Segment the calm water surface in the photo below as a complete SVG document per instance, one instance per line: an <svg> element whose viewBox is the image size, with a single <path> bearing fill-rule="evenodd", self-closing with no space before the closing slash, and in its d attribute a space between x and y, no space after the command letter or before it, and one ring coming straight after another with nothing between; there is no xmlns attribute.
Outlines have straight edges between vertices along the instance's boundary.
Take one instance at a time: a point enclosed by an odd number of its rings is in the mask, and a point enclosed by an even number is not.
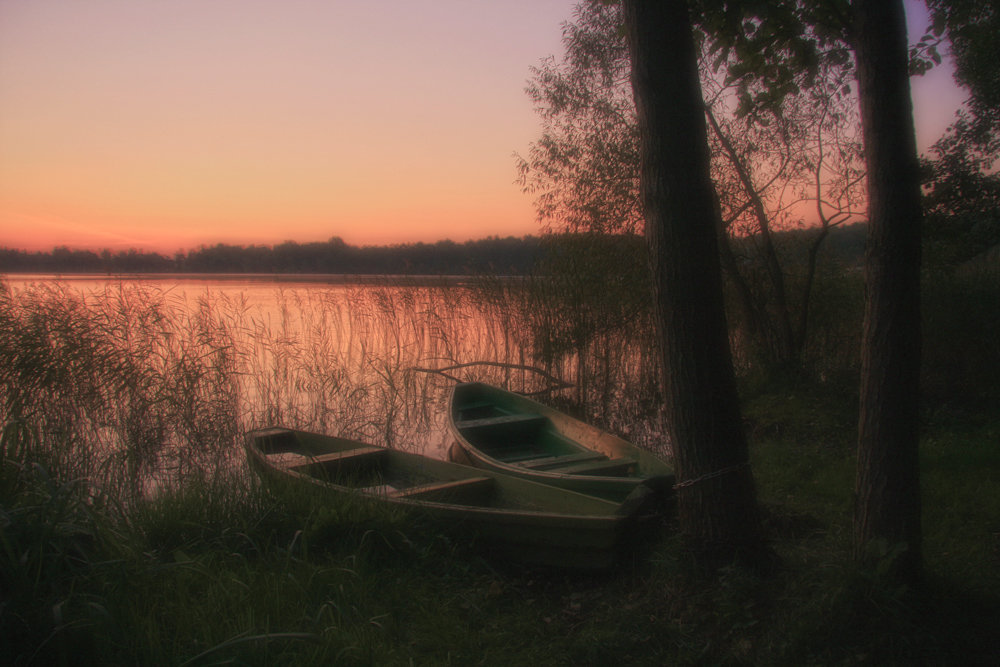
<svg viewBox="0 0 1000 667"><path fill-rule="evenodd" d="M527 356L513 334L510 322L475 300L466 278L403 279L335 276L183 275L102 276L98 275L10 275L3 278L15 293L40 285L77 291L93 304L133 300L159 304L185 329L209 316L222 324L237 351L241 411L245 428L279 424L331 433L443 457L450 442L445 420L447 395L455 380L434 370L446 369L448 376L526 386L539 378L488 365L448 371L451 366L484 361L524 365Z"/></svg>

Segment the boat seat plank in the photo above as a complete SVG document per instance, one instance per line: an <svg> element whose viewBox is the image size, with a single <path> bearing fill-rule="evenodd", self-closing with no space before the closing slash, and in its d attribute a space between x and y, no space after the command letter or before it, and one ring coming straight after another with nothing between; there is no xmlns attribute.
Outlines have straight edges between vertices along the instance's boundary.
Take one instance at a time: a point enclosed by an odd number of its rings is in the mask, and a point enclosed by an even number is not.
<svg viewBox="0 0 1000 667"><path fill-rule="evenodd" d="M545 422L547 418L539 414L527 413L514 414L476 419L461 420L455 422L455 426L460 429L477 429L481 428L517 424L541 424Z"/></svg>
<svg viewBox="0 0 1000 667"><path fill-rule="evenodd" d="M635 459L627 458L623 457L601 461L578 463L549 469L548 472L557 472L565 474L580 475L596 475L619 476L628 474L631 468L637 464Z"/></svg>
<svg viewBox="0 0 1000 667"><path fill-rule="evenodd" d="M269 459L274 461L275 465L290 470L297 470L309 468L316 465L325 467L330 464L349 461L353 463L376 458L386 452L383 448L372 446L364 446L347 450L312 456L289 452L269 455Z"/></svg>
<svg viewBox="0 0 1000 667"><path fill-rule="evenodd" d="M542 458L518 462L523 467L541 470L551 467L563 466L573 464L591 461L599 461L608 460L607 456L598 452L588 451L574 454L559 456L546 456Z"/></svg>
<svg viewBox="0 0 1000 667"><path fill-rule="evenodd" d="M491 411L496 411L497 409L494 402L490 401L477 401L475 402L471 402L463 403L459 408L459 410L463 415L467 412L479 411L484 409L488 409Z"/></svg>
<svg viewBox="0 0 1000 667"><path fill-rule="evenodd" d="M526 447L510 447L487 453L494 458L505 463L515 463L522 465L522 461L533 460L545 455L544 451L535 446L530 446Z"/></svg>
<svg viewBox="0 0 1000 667"><path fill-rule="evenodd" d="M300 466L309 462L309 458L301 454L294 452L278 452L276 453L270 453L266 454L268 461L277 468L288 469Z"/></svg>
<svg viewBox="0 0 1000 667"><path fill-rule="evenodd" d="M480 493L492 488L493 478L484 476L454 480L428 483L395 490L389 494L393 497L424 500L434 500L446 498L450 501L454 501L457 496L464 497L472 493Z"/></svg>

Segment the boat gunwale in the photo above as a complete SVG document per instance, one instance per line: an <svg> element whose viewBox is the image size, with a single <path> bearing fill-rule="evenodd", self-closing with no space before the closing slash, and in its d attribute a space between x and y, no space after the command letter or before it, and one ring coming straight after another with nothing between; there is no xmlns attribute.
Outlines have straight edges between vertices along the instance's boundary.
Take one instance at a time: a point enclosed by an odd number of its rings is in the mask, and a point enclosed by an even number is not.
<svg viewBox="0 0 1000 667"><path fill-rule="evenodd" d="M579 482L586 485L630 488L651 481L673 478L672 472L618 476L606 475L585 475L535 469L516 463L509 463L486 454L470 441L460 429L459 425L463 420L456 420L456 393L463 387L478 386L484 388L487 392L510 397L550 420L555 416L561 421L569 421L575 426L591 433L612 438L624 452L634 452L655 458L655 455L615 435L560 411L517 394L492 385L478 382L457 383L452 389L449 402L448 419L452 432L467 455L482 462L488 467L529 480L538 478L567 483ZM553 421L553 431L564 437ZM636 458L637 471L641 461ZM610 459L610 454L599 452ZM591 449L582 444L583 449Z"/></svg>
<svg viewBox="0 0 1000 667"><path fill-rule="evenodd" d="M587 503L604 505L610 511L606 514L565 513L513 508L490 507L481 505L467 505L399 496L384 495L318 478L299 470L278 467L269 462L265 453L251 444L255 439L255 434L273 429L256 429L248 434L245 449L252 454L259 464L280 475L343 494L356 496L375 501L390 503L406 507L423 508L440 511L496 517L506 516L524 518L534 518L565 522L570 521L588 524L601 523L622 524L630 518L630 514L621 512L621 504L613 501L588 495L569 489L560 490L583 498ZM483 472L492 477L498 472L452 462L441 462L467 469L476 476L482 476ZM550 486L516 476L514 480L517 484L537 485L551 491ZM382 448L387 452L407 455L407 452ZM294 429L284 429L293 433L307 433Z"/></svg>

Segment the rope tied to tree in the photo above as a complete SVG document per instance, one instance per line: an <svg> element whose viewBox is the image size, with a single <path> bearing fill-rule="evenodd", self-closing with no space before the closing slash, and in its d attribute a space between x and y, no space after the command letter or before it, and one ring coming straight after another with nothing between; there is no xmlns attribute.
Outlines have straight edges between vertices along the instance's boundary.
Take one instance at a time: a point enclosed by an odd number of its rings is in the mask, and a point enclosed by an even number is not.
<svg viewBox="0 0 1000 667"><path fill-rule="evenodd" d="M673 485L674 490L695 485L701 482L735 472L751 465L748 460L740 463L724 468L702 475L693 479L686 480Z"/></svg>

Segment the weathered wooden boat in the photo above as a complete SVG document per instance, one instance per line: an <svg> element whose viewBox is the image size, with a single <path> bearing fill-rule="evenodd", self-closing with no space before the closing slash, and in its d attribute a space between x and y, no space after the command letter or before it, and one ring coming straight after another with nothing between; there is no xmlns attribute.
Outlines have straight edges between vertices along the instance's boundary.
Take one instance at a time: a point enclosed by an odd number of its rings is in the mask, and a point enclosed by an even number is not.
<svg viewBox="0 0 1000 667"><path fill-rule="evenodd" d="M450 426L456 441L449 458L481 469L500 472L578 492L620 502L642 485L655 492L651 499L663 501L671 497L674 478L672 466L656 456L618 437L523 396L484 383L460 383L453 388L450 400Z"/></svg>
<svg viewBox="0 0 1000 667"><path fill-rule="evenodd" d="M249 464L268 486L279 492L307 493L321 501L345 494L421 513L440 527L490 543L490 553L523 562L582 570L609 569L629 548L635 534L636 512L642 504L642 493L635 494L624 503L616 503L490 471L341 438L282 428L269 428L250 432L245 447Z"/></svg>

